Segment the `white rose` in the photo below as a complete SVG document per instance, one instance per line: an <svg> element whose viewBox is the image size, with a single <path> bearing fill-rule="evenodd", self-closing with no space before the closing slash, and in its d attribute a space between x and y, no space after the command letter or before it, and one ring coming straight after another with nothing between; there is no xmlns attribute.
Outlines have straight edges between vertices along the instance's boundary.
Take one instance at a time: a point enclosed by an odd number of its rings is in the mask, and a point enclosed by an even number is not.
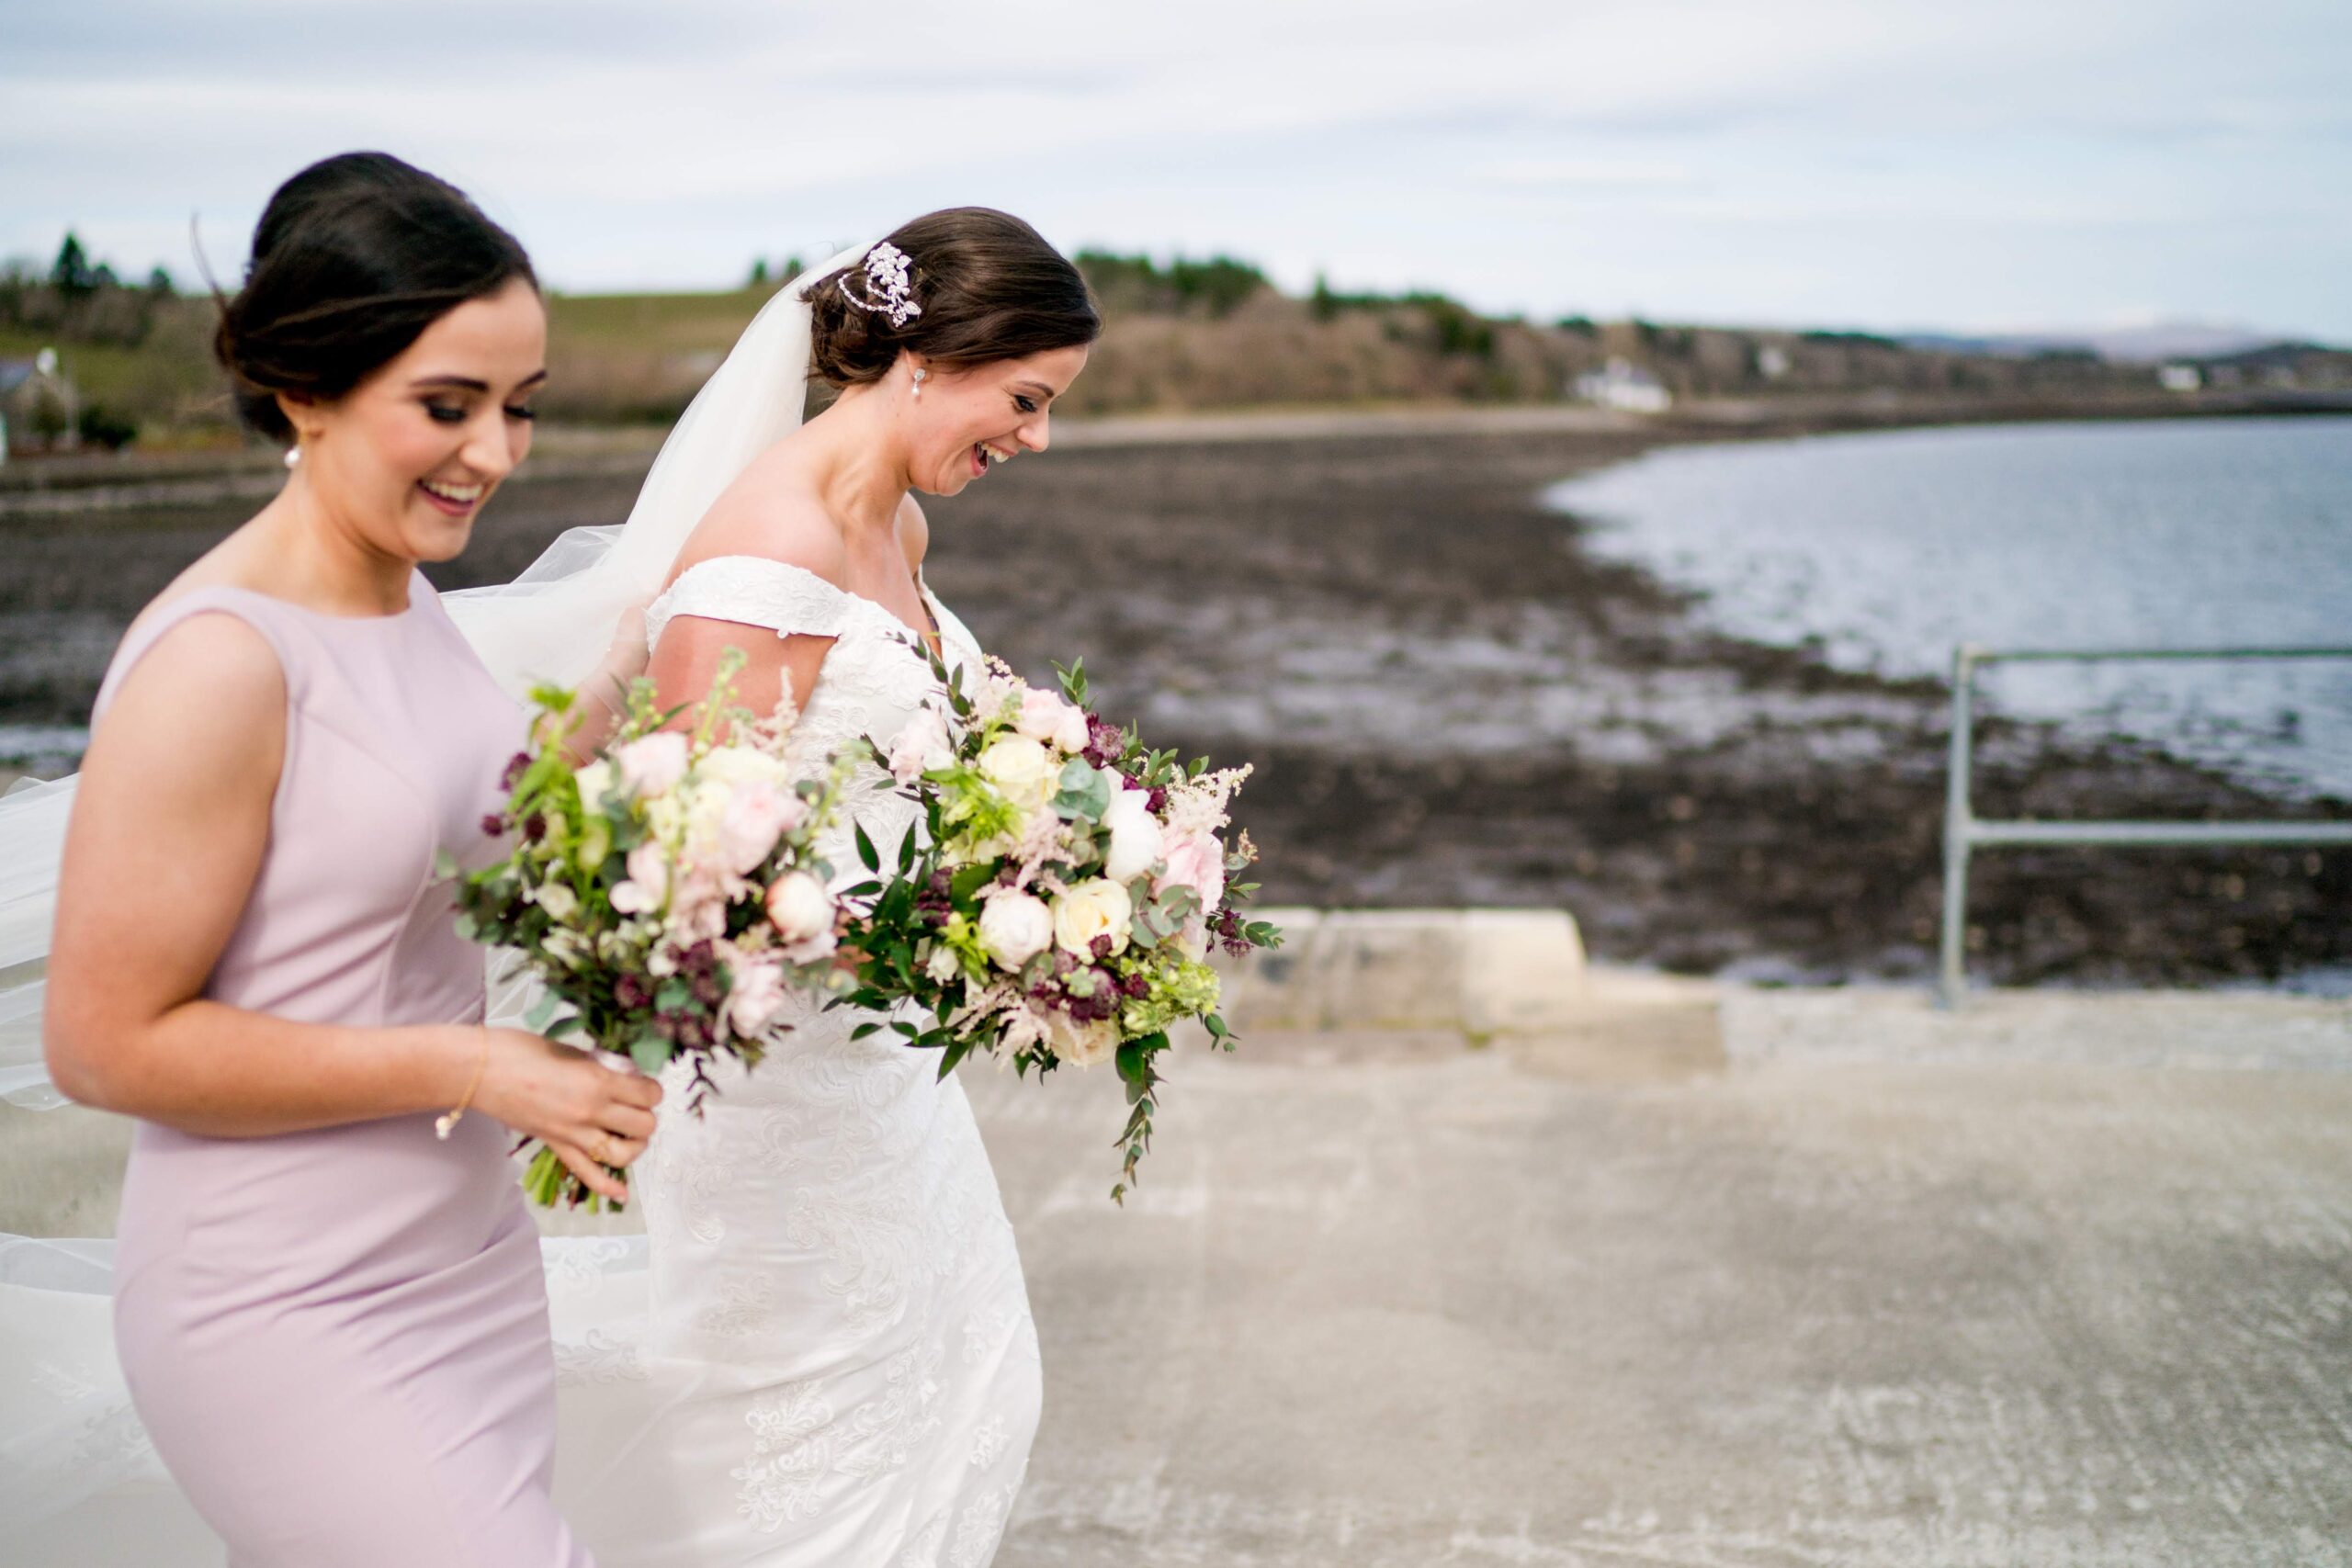
<svg viewBox="0 0 2352 1568"><path fill-rule="evenodd" d="M1133 912L1132 898L1124 886L1099 876L1076 885L1054 907L1054 935L1058 946L1082 958L1092 958L1094 941L1104 936L1111 937L1113 953L1125 948Z"/></svg>
<svg viewBox="0 0 2352 1568"><path fill-rule="evenodd" d="M534 896L534 900L551 920L560 922L569 919L578 909L579 900L571 887L560 883L548 883L540 886Z"/></svg>
<svg viewBox="0 0 2352 1568"><path fill-rule="evenodd" d="M639 796L662 795L674 786L684 774L688 760L687 738L675 731L662 731L639 739L619 749L613 757L626 788Z"/></svg>
<svg viewBox="0 0 2352 1568"><path fill-rule="evenodd" d="M981 752L977 763L979 773L1012 802L1025 807L1041 806L1052 794L1059 769L1045 747L1035 740L1017 734L999 737Z"/></svg>
<svg viewBox="0 0 2352 1568"><path fill-rule="evenodd" d="M1057 1007L1046 1010L1046 1040L1057 1058L1081 1066L1091 1066L1111 1060L1115 1055L1120 1037L1114 1021L1107 1019L1080 1022Z"/></svg>
<svg viewBox="0 0 2352 1568"><path fill-rule="evenodd" d="M912 784L924 772L948 766L953 761L946 722L937 710L928 706L920 709L900 730L890 745L887 767L901 784Z"/></svg>
<svg viewBox="0 0 2352 1568"><path fill-rule="evenodd" d="M804 943L832 928L835 904L824 884L808 872L795 871L777 880L767 892L764 902L768 917L785 943Z"/></svg>
<svg viewBox="0 0 2352 1568"><path fill-rule="evenodd" d="M944 944L934 948L925 962L924 970L929 978L937 984L945 985L956 979L962 974L962 965L956 952Z"/></svg>
<svg viewBox="0 0 2352 1568"><path fill-rule="evenodd" d="M1076 754L1084 751L1091 741L1091 728L1084 711L1073 705L1066 705L1051 743L1066 753Z"/></svg>
<svg viewBox="0 0 2352 1568"><path fill-rule="evenodd" d="M1102 874L1123 886L1150 870L1163 856L1163 836L1160 825L1149 813L1148 793L1129 786L1118 789L1101 820L1111 835Z"/></svg>
<svg viewBox="0 0 2352 1568"><path fill-rule="evenodd" d="M980 944L1001 966L1014 970L1043 951L1053 941L1057 925L1053 913L1042 900L1025 893L1010 893L989 899L980 916L978 928Z"/></svg>

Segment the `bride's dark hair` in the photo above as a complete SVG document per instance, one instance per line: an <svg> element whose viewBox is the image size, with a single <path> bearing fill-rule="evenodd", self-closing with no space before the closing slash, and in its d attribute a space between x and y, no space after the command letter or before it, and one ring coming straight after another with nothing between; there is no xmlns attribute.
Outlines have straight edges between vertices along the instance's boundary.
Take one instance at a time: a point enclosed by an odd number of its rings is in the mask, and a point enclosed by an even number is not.
<svg viewBox="0 0 2352 1568"><path fill-rule="evenodd" d="M213 351L232 379L240 414L251 428L277 440L290 440L293 433L276 395L329 401L341 397L410 346L434 321L462 303L494 293L517 278L537 287L531 263L520 243L450 184L383 152L361 152L329 157L299 172L276 191L256 226L245 283L234 297L222 298Z"/></svg>
<svg viewBox="0 0 2352 1568"><path fill-rule="evenodd" d="M1092 343L1102 333L1102 319L1081 274L1029 224L1006 213L985 208L958 208L933 212L909 221L885 238L909 258L910 292L922 313L895 328L888 314L867 310L843 296L842 281L859 290L867 282L861 270L839 269L802 285L812 308L812 374L839 388L877 380L888 371L901 351L916 352L944 368L959 368Z"/></svg>

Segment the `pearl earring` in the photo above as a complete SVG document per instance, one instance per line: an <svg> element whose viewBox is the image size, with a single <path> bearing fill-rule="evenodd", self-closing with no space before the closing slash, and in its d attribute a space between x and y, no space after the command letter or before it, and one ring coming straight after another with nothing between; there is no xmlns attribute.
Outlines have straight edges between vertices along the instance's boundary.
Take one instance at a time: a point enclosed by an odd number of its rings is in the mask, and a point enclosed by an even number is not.
<svg viewBox="0 0 2352 1568"><path fill-rule="evenodd" d="M297 445L288 448L284 455L283 461L286 468L290 470L298 467L301 459L301 448Z"/></svg>
<svg viewBox="0 0 2352 1568"><path fill-rule="evenodd" d="M922 383L927 374L926 368L917 367L912 371L912 396L915 400L920 400Z"/></svg>

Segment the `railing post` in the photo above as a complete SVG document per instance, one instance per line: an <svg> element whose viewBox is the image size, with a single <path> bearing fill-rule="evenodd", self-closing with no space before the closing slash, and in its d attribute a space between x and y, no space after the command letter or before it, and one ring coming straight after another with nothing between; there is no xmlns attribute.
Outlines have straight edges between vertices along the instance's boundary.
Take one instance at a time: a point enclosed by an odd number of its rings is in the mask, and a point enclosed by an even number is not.
<svg viewBox="0 0 2352 1568"><path fill-rule="evenodd" d="M1974 666L1980 651L1974 645L1962 643L1955 647L1952 670L1952 706L1945 829L1943 908L1940 937L1939 1006L1947 1010L1959 1008L1965 993L1964 955L1966 891L1971 847L1972 690Z"/></svg>

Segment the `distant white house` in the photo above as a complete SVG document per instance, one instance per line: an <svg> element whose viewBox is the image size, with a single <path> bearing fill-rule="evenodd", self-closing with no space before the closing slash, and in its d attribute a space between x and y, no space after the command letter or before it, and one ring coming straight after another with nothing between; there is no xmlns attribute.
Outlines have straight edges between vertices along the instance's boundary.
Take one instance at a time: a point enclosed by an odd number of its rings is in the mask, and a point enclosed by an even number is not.
<svg viewBox="0 0 2352 1568"><path fill-rule="evenodd" d="M9 450L70 450L76 445L78 397L73 383L61 372L56 351L45 347L33 358L0 359L0 461L4 461Z"/></svg>
<svg viewBox="0 0 2352 1568"><path fill-rule="evenodd" d="M1671 404L1671 394L1650 372L1621 357L1611 357L1602 369L1578 377L1575 384L1576 395L1589 403L1626 412L1650 413L1665 412Z"/></svg>
<svg viewBox="0 0 2352 1568"><path fill-rule="evenodd" d="M2202 387L2204 379L2202 373L2196 366L2183 363L2172 363L2162 366L2158 372L2159 384L2165 389L2176 392L2195 392Z"/></svg>
<svg viewBox="0 0 2352 1568"><path fill-rule="evenodd" d="M1792 368L1792 361L1787 352L1778 345L1763 344L1756 350L1755 364L1758 373L1766 380L1778 380L1785 377Z"/></svg>

